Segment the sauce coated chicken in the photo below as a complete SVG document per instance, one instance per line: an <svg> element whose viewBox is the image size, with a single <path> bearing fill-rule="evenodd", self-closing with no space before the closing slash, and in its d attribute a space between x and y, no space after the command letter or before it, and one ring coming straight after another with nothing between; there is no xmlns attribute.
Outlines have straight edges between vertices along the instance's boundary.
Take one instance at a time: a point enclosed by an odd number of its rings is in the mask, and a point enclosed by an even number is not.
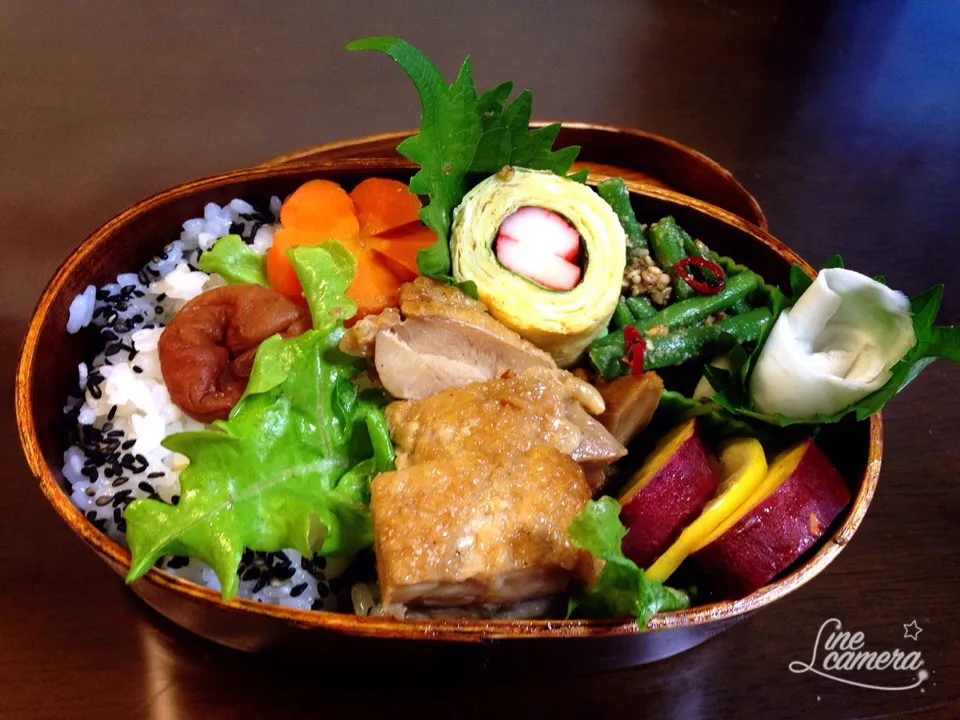
<svg viewBox="0 0 960 720"><path fill-rule="evenodd" d="M589 574L592 567L569 540L568 525L592 495L576 455L586 447L594 453L597 437L609 437L609 462L625 452L598 422L588 417L597 432L585 431L579 416L571 419L570 406L600 412L604 404L593 387L565 371L535 366L509 377L448 389L423 400L395 402L385 410L397 452L398 471L378 475L371 487L371 504L380 587L385 602L430 606L508 605L561 592L575 575Z"/></svg>
<svg viewBox="0 0 960 720"><path fill-rule="evenodd" d="M226 419L246 388L257 347L263 340L278 333L285 337L293 337L306 331L312 325L307 310L272 290L256 285L238 284L216 288L203 293L189 302L177 313L161 335L158 346L162 374L172 401L191 417L201 422Z"/></svg>

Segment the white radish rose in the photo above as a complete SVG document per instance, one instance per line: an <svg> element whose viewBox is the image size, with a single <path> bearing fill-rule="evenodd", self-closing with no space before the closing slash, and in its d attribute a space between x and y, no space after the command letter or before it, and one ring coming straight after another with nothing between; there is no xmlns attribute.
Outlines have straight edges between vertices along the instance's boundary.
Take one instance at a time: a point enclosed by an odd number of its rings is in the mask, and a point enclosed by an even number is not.
<svg viewBox="0 0 960 720"><path fill-rule="evenodd" d="M861 274L845 269L823 269L793 307L781 314L763 348L752 375L750 386L754 406L763 413L777 413L799 419L811 419L816 416L835 413L855 403L881 387L891 378L891 369L916 342L907 296Z"/></svg>

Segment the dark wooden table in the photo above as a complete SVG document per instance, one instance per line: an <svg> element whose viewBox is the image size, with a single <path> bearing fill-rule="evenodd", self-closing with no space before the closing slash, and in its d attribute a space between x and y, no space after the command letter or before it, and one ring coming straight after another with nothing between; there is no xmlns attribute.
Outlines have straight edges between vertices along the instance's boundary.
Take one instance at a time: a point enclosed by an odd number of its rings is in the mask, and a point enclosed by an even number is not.
<svg viewBox="0 0 960 720"><path fill-rule="evenodd" d="M70 249L97 225L137 199L189 178L258 162L300 146L416 125L418 106L408 82L382 58L342 53L346 40L380 31L403 35L435 57L448 74L471 51L480 87L508 77L536 89L536 116L625 124L667 135L702 150L733 170L764 207L773 231L816 265L840 249L850 265L911 293L941 281L949 286L940 319L960 322L960 274L955 253L960 233L960 5L953 0L882 2L646 2L458 3L352 3L206 3L3 2L0 194L3 223L0 363L4 397L9 398L22 330L43 284ZM491 682L470 676L437 684L427 666L418 684L366 683L362 666L341 677L225 650L181 632L153 615L46 508L22 459L10 412L3 425L4 492L0 493L0 713L7 717L190 717L392 715L755 717L956 716L960 711L960 484L960 370L937 363L886 412L886 451L879 491L860 532L842 556L813 583L695 651L652 666L589 677ZM919 649L932 676L922 689L899 693L860 689L788 671L790 661L809 659L818 627L831 616L866 635L868 647ZM923 631L918 641L904 640L902 625L915 619Z"/></svg>

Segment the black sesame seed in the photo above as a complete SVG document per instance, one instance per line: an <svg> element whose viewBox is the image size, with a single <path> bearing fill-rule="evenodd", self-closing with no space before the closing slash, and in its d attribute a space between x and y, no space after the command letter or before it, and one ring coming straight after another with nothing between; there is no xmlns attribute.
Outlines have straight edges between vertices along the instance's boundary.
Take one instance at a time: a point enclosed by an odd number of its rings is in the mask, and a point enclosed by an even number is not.
<svg viewBox="0 0 960 720"><path fill-rule="evenodd" d="M152 472L147 475L147 478L151 479L155 479L165 477L165 473L163 472Z"/></svg>
<svg viewBox="0 0 960 720"><path fill-rule="evenodd" d="M114 523L118 523L122 519L123 515L123 509L119 507L116 507L113 512L113 517Z"/></svg>
<svg viewBox="0 0 960 720"><path fill-rule="evenodd" d="M311 606L311 610L318 611L323 610L324 604L322 600L318 599L313 602Z"/></svg>
<svg viewBox="0 0 960 720"><path fill-rule="evenodd" d="M295 568L291 567L285 568L276 568L274 572L275 577L280 580L288 580L294 576L295 572Z"/></svg>
<svg viewBox="0 0 960 720"><path fill-rule="evenodd" d="M251 591L252 594L255 594L259 592L267 585L268 579L266 575L262 575L257 581Z"/></svg>
<svg viewBox="0 0 960 720"><path fill-rule="evenodd" d="M321 582L317 582L317 588L318 596L321 598L326 598L330 594L330 590L328 586Z"/></svg>
<svg viewBox="0 0 960 720"><path fill-rule="evenodd" d="M134 373L139 374L143 373L143 369L139 366L133 364L132 369Z"/></svg>
<svg viewBox="0 0 960 720"><path fill-rule="evenodd" d="M125 440L121 445L122 450L128 450L133 447L136 442L136 439Z"/></svg>
<svg viewBox="0 0 960 720"><path fill-rule="evenodd" d="M164 312L164 308L160 305L156 305L154 309L156 315L162 315Z"/></svg>
<svg viewBox="0 0 960 720"><path fill-rule="evenodd" d="M119 487L127 483L130 478L126 476L120 476L113 481L112 484L113 487Z"/></svg>
<svg viewBox="0 0 960 720"><path fill-rule="evenodd" d="M145 456L141 454L136 454L135 459L140 463L145 465L149 463L148 462Z"/></svg>
<svg viewBox="0 0 960 720"><path fill-rule="evenodd" d="M92 397L98 400L102 398L102 391L98 385L94 385L89 387L89 391Z"/></svg>
<svg viewBox="0 0 960 720"><path fill-rule="evenodd" d="M117 405L112 405L109 412L108 413L107 418L110 422L111 421L115 418L117 410Z"/></svg>
<svg viewBox="0 0 960 720"><path fill-rule="evenodd" d="M100 507L112 503L112 497L105 495L97 498L95 504Z"/></svg>
<svg viewBox="0 0 960 720"><path fill-rule="evenodd" d="M96 519L97 515L96 511L90 510L92 511L87 511L86 516L87 519L92 521Z"/></svg>
<svg viewBox="0 0 960 720"><path fill-rule="evenodd" d="M104 475L107 479L111 478L120 473L115 473L113 467L108 467L104 469Z"/></svg>
<svg viewBox="0 0 960 720"><path fill-rule="evenodd" d="M155 297L158 302L163 302L166 298L167 297L166 293L161 293Z"/></svg>
<svg viewBox="0 0 960 720"><path fill-rule="evenodd" d="M135 324L139 324L143 322L145 318L142 314L138 313L131 318L131 322ZM142 292L141 295L142 297Z"/></svg>
<svg viewBox="0 0 960 720"><path fill-rule="evenodd" d="M302 583L293 587L290 592L290 597L299 597L307 588L307 583Z"/></svg>
<svg viewBox="0 0 960 720"><path fill-rule="evenodd" d="M153 486L149 483L142 480L138 485L139 489L144 492L151 495L155 494L155 490Z"/></svg>
<svg viewBox="0 0 960 720"><path fill-rule="evenodd" d="M241 581L248 582L260 579L262 574L260 569L252 567L245 571L241 578Z"/></svg>
<svg viewBox="0 0 960 720"><path fill-rule="evenodd" d="M180 496L178 495L173 495L171 498L171 504L175 506L178 505L178 504L180 500Z"/></svg>
<svg viewBox="0 0 960 720"><path fill-rule="evenodd" d="M125 533L127 528L126 527L126 522L124 518L122 518L116 523L116 527L119 532Z"/></svg>

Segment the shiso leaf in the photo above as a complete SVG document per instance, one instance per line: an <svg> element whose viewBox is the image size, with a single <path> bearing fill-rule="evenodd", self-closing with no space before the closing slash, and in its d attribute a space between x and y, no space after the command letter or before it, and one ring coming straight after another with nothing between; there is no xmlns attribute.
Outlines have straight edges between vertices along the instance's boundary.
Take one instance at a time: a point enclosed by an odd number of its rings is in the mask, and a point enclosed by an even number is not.
<svg viewBox="0 0 960 720"><path fill-rule="evenodd" d="M685 592L665 586L660 582L648 579L642 569L623 555L621 548L622 540L627 531L619 519L620 504L609 496L588 503L571 522L568 531L574 545L589 552L604 564L594 583L571 596L568 607L568 616L602 617L636 617L638 628L644 629L652 616L658 612L681 609L689 606L689 598Z"/></svg>
<svg viewBox="0 0 960 720"><path fill-rule="evenodd" d="M576 146L553 151L552 147L560 126L556 124L529 131L532 92L526 89L509 105L504 105L514 86L509 80L478 96L472 77L470 57L466 58L454 83L448 85L434 64L417 49L402 39L386 36L357 39L346 46L348 50L372 50L382 52L396 61L412 81L420 97L422 111L420 131L397 146L399 153L421 167L410 181L411 192L428 196L429 202L420 212L420 217L438 236L436 244L418 253L418 267L420 274L448 281L451 273L449 238L453 211L467 191L469 173L493 173L508 164L565 174L580 150Z"/></svg>
<svg viewBox="0 0 960 720"><path fill-rule="evenodd" d="M220 237L211 249L201 255L198 264L199 269L207 273L216 273L222 276L230 284L240 283L255 284L270 288L265 265L265 257L256 253L237 235L233 234Z"/></svg>
<svg viewBox="0 0 960 720"><path fill-rule="evenodd" d="M369 511L369 484L375 473L393 467L393 451L379 403L361 397L351 379L358 371L358 362L338 351L345 302L339 295L353 278L353 264L345 262L336 243L325 243L293 256L311 309L315 329L293 339L270 338L259 346L248 390L226 421L215 423L215 429L174 434L164 440L165 447L189 457L190 465L180 474L181 496L175 507L153 499L136 500L126 509L127 537L132 554L128 583L145 574L160 557L169 553L199 558L212 566L220 581L224 600L236 595L238 588L237 570L244 548L269 552L291 547L306 555L346 556L370 546L373 537Z"/></svg>

